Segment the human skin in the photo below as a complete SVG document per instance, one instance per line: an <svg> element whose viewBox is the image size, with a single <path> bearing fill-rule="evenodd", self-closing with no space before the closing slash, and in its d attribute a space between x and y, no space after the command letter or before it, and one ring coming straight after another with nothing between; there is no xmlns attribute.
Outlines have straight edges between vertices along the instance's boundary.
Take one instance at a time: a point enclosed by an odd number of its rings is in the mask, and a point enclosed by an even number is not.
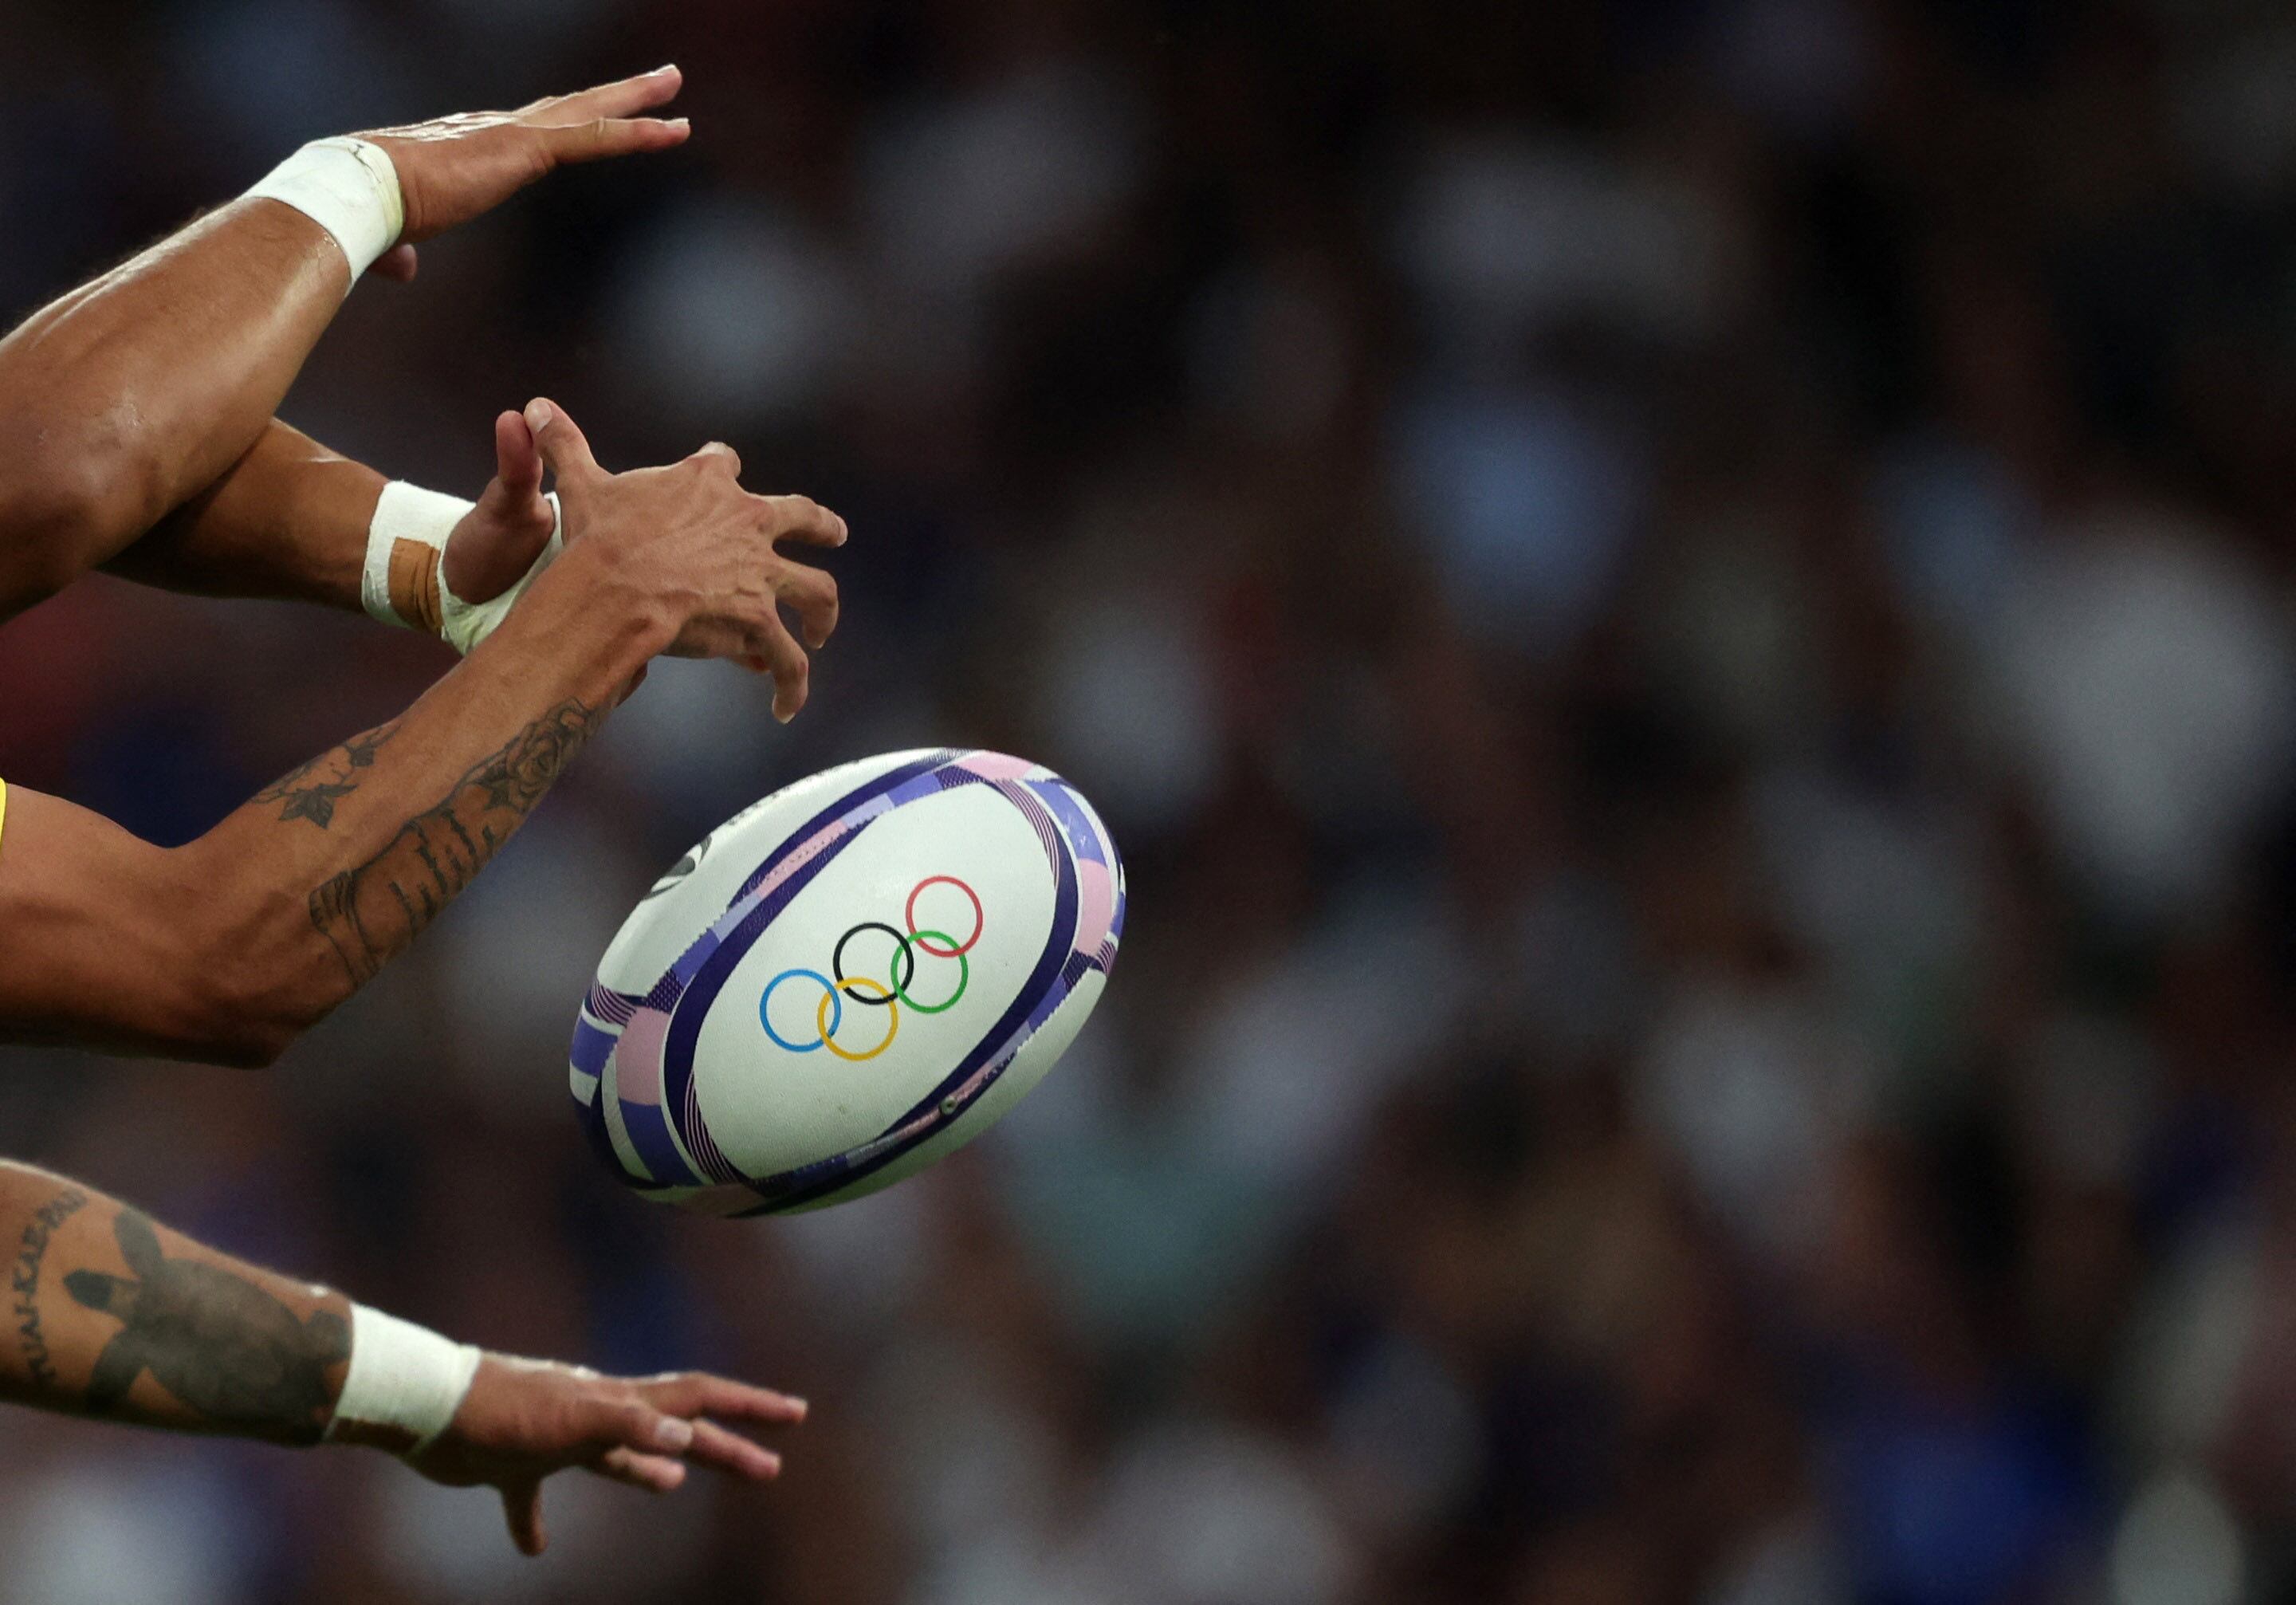
<svg viewBox="0 0 2296 1605"><path fill-rule="evenodd" d="M0 1252L8 1256L8 1339L0 1345L0 1402L122 1423L308 1446L326 1439L352 1352L351 1302L341 1293L256 1267L184 1237L118 1200L33 1167L0 1160ZM420 1474L449 1486L488 1485L500 1491L513 1542L531 1555L545 1546L540 1485L558 1470L578 1468L659 1493L679 1487L693 1464L759 1481L779 1475L781 1456L730 1428L798 1424L806 1415L804 1400L700 1372L618 1379L566 1364L488 1354L447 1429L407 1462ZM343 1421L332 1441L399 1452L414 1445L386 1429Z"/></svg>
<svg viewBox="0 0 2296 1605"><path fill-rule="evenodd" d="M10 616L119 556L177 509L217 485L272 431L275 409L350 289L351 265L332 235L300 211L270 198L242 197L202 217L117 267L39 309L0 342L0 619ZM688 125L642 115L676 94L683 79L668 69L504 113L467 114L358 135L382 148L397 170L405 217L399 243L373 270L386 276L412 277L417 243L481 214L563 163L671 148L688 137ZM255 462L258 471L292 462L281 441ZM378 480L356 482L353 495L381 487Z"/></svg>

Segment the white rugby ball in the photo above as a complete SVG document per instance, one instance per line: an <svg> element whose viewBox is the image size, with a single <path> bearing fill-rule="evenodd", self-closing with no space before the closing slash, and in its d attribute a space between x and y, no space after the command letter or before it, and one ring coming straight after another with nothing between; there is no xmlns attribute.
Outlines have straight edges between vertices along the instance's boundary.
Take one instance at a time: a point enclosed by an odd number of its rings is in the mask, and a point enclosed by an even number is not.
<svg viewBox="0 0 2296 1605"><path fill-rule="evenodd" d="M570 1088L590 1140L623 1181L651 1197L718 1216L812 1209L873 1191L931 1164L994 1125L1051 1068L1090 1013L1113 963L1126 911L1123 866L1105 828L1082 795L1045 767L990 751L940 749L896 753L847 765L795 783L748 808L697 844L649 893L611 942L578 1015L570 1054Z"/></svg>

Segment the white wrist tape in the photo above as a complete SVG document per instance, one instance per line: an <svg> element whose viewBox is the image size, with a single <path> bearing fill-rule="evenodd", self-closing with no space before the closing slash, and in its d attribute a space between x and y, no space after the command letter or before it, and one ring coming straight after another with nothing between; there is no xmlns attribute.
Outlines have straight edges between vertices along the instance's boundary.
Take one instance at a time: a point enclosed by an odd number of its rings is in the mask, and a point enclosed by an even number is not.
<svg viewBox="0 0 2296 1605"><path fill-rule="evenodd" d="M455 1343L436 1332L354 1302L351 1307L351 1350L347 1374L326 1436L332 1439L344 1424L393 1429L413 1436L406 1454L418 1453L448 1428L472 1383L482 1356L476 1347Z"/></svg>
<svg viewBox="0 0 2296 1605"><path fill-rule="evenodd" d="M397 242L405 224L403 199L396 169L387 151L369 142L340 136L316 141L298 149L246 193L281 201L308 216L335 239L349 263L352 284Z"/></svg>
<svg viewBox="0 0 2296 1605"><path fill-rule="evenodd" d="M369 615L387 624L437 634L466 654L495 630L537 577L553 562L562 549L562 512L555 492L546 496L554 516L553 533L526 574L501 594L485 602L468 602L455 594L443 577L442 559L450 535L474 504L398 480L385 485L373 516L361 586L362 603Z"/></svg>

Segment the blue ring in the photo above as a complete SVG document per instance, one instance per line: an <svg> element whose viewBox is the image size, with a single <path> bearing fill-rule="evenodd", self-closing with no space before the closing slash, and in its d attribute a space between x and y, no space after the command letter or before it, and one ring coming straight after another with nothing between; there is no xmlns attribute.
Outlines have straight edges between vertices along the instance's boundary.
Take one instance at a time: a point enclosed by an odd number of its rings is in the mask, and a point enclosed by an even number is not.
<svg viewBox="0 0 2296 1605"><path fill-rule="evenodd" d="M838 988L824 975L808 969L791 969L782 972L770 980L761 995L758 1009L760 1023L768 1037L784 1050L793 1052L816 1052L825 1045L825 1038L808 1044L793 1043L780 1036L770 1023L768 1007L771 997L780 984L792 978L800 977L815 979L831 997L834 1010L828 1032L833 1036L841 1024L842 1003Z"/></svg>

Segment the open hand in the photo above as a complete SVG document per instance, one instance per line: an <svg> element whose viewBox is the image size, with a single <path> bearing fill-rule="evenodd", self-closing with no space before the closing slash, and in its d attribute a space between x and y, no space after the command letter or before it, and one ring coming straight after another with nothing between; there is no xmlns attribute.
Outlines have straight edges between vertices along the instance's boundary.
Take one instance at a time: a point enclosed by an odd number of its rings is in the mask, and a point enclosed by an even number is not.
<svg viewBox="0 0 2296 1605"><path fill-rule="evenodd" d="M388 277L411 278L414 266L411 246L484 213L562 164L668 149L683 143L691 132L687 121L639 116L675 97L683 81L676 67L664 69L564 96L548 97L513 111L467 113L358 135L388 152L398 175L405 212L400 243L375 268Z"/></svg>
<svg viewBox="0 0 2296 1605"><path fill-rule="evenodd" d="M839 607L836 583L826 572L782 556L775 544L785 540L831 547L843 545L848 532L844 520L803 495L758 495L742 488L740 459L729 446L714 442L674 464L614 474L599 466L578 427L554 403L537 398L524 412L525 422L557 483L568 558L599 556L596 572L624 591L628 604L661 619L674 634L673 656L730 658L775 679L775 716L785 723L803 707L809 688L808 647L820 648L836 627ZM788 607L805 637L802 648L780 613Z"/></svg>
<svg viewBox="0 0 2296 1605"><path fill-rule="evenodd" d="M675 1372L639 1379L611 1379L584 1368L488 1354L448 1429L408 1462L421 1475L450 1486L492 1486L500 1491L512 1540L523 1553L540 1554L547 1542L541 1505L541 1482L558 1470L577 1467L657 1493L681 1486L693 1463L760 1482L778 1476L782 1457L726 1425L797 1424L806 1419L805 1401L701 1372Z"/></svg>

